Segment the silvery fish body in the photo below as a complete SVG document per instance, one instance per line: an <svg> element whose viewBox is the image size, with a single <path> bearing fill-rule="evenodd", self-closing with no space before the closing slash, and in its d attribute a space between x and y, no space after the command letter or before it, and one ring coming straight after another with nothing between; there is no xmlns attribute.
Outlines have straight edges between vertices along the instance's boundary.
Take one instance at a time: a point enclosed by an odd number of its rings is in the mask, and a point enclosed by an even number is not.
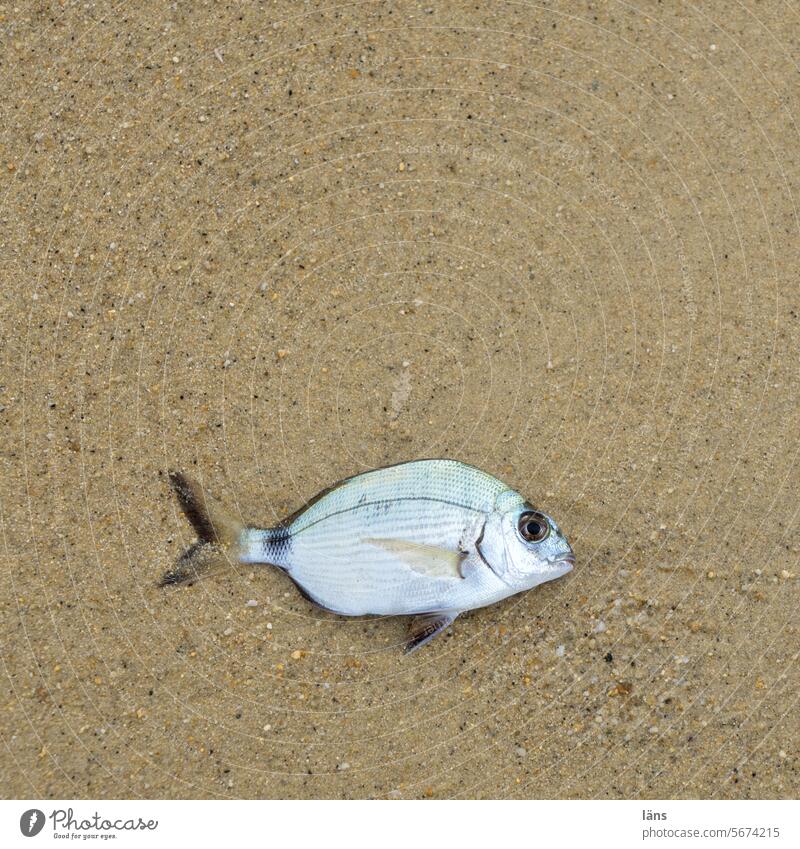
<svg viewBox="0 0 800 849"><path fill-rule="evenodd" d="M415 615L408 650L416 649L450 624L460 612L485 606L568 573L575 562L572 550L554 520L530 506L520 494L485 472L461 462L441 459L414 461L367 472L340 482L324 491L275 528L242 527L212 508L198 486L179 474L171 478L182 507L199 532L198 551L206 544L230 544L241 563L271 564L285 571L307 598L319 606L341 615ZM197 558L191 548L183 558L189 562ZM177 571L167 583L184 579Z"/></svg>

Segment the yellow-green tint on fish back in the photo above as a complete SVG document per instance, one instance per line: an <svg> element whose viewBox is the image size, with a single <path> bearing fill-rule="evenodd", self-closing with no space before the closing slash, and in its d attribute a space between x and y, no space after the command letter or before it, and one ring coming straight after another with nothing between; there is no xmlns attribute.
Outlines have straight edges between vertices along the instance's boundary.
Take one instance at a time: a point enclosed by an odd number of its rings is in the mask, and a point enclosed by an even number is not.
<svg viewBox="0 0 800 849"><path fill-rule="evenodd" d="M448 458L410 461L366 472L343 480L324 490L282 524L295 536L320 521L330 521L356 508L372 506L377 513L382 505L407 499L422 504L442 504L477 511L490 511L500 494L511 491L505 483L475 467Z"/></svg>

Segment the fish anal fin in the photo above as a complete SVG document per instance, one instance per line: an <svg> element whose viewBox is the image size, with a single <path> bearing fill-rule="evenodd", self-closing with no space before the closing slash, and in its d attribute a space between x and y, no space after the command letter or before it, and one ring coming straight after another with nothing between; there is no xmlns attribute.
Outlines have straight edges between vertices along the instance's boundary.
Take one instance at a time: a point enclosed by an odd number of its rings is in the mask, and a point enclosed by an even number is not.
<svg viewBox="0 0 800 849"><path fill-rule="evenodd" d="M427 577L442 578L463 578L461 571L461 564L464 554L458 551L453 551L435 546L411 542L405 540L389 538L366 538L363 542L380 548L403 561L414 571Z"/></svg>
<svg viewBox="0 0 800 849"><path fill-rule="evenodd" d="M439 611L416 616L412 619L409 628L409 634L404 653L410 654L429 642L438 634L450 626L458 615L459 611Z"/></svg>
<svg viewBox="0 0 800 849"><path fill-rule="evenodd" d="M321 610L337 615L349 615L326 606L319 600L315 597L297 581L293 579L293 582L300 595L309 602Z"/></svg>

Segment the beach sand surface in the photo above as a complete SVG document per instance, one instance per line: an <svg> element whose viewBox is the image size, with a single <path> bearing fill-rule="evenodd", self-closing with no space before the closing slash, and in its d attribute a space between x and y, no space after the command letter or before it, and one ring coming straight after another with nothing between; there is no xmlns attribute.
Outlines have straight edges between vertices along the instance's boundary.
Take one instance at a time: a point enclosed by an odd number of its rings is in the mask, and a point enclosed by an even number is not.
<svg viewBox="0 0 800 849"><path fill-rule="evenodd" d="M788 4L448 3L145 3L25 3L0 5L0 335L0 516L2 680L0 782L3 797L334 798L785 798L798 796L800 544L798 485L800 298L798 219L798 15ZM275 568L230 566L184 588L156 585L193 536L168 489L169 468L193 474L250 523L272 525L342 476L419 457L452 457L504 479L557 520L576 549L577 568L565 578L463 617L422 651L403 657L407 619L340 618L312 607Z"/></svg>

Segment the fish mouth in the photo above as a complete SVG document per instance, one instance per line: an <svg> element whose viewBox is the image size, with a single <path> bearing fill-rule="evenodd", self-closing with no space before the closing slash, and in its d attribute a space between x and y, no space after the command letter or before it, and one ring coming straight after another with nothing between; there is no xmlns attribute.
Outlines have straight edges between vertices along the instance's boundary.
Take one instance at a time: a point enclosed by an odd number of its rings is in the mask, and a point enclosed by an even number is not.
<svg viewBox="0 0 800 849"><path fill-rule="evenodd" d="M550 564L552 569L557 572L559 577L573 570L576 560L575 555L571 551L550 560Z"/></svg>

